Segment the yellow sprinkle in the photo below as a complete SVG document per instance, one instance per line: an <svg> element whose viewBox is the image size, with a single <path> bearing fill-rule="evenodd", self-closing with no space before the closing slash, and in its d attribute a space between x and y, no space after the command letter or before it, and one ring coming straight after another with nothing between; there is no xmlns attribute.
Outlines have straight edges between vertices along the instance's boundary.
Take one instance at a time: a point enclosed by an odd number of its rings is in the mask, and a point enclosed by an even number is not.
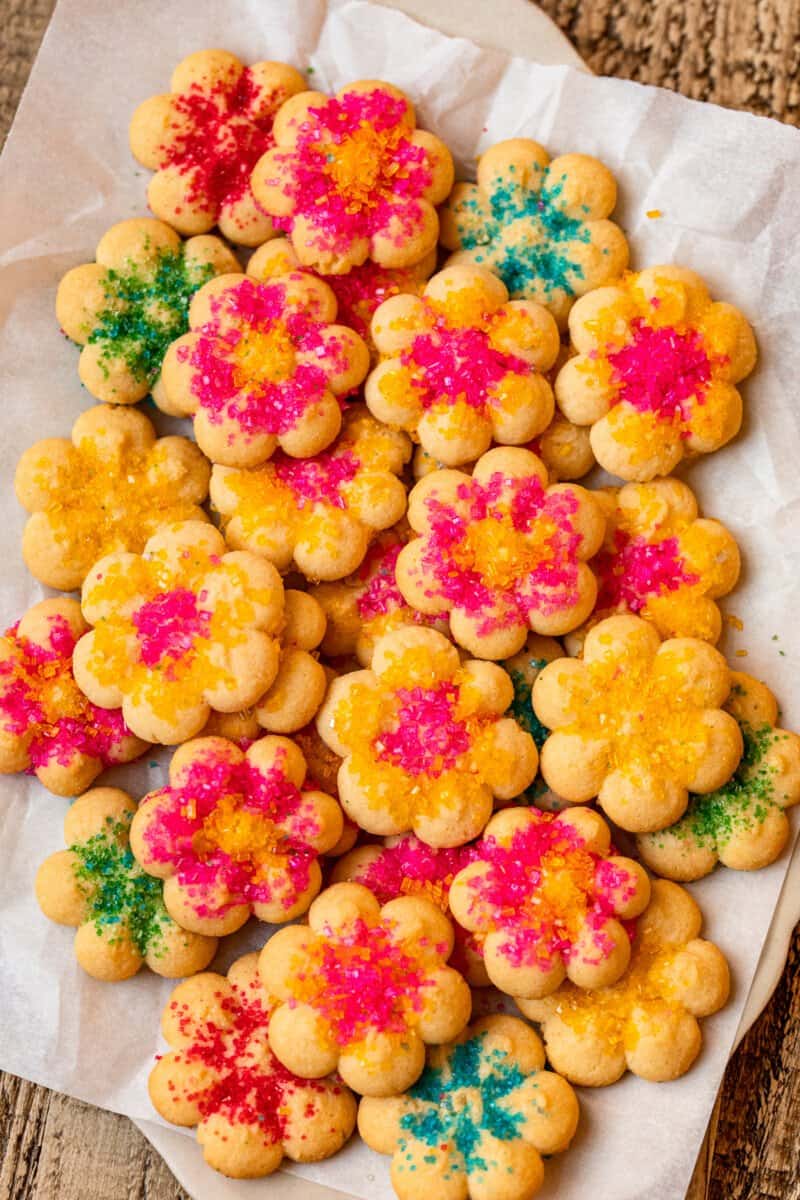
<svg viewBox="0 0 800 1200"><path fill-rule="evenodd" d="M737 657L745 657L748 655L748 651L745 649L736 650L735 655Z"/></svg>
<svg viewBox="0 0 800 1200"><path fill-rule="evenodd" d="M660 209L650 209L652 210L647 210L646 215L649 219L656 219L660 218L663 214Z"/></svg>
<svg viewBox="0 0 800 1200"><path fill-rule="evenodd" d="M725 614L724 619L727 624L738 631L742 631L744 627L742 620L732 614Z"/></svg>

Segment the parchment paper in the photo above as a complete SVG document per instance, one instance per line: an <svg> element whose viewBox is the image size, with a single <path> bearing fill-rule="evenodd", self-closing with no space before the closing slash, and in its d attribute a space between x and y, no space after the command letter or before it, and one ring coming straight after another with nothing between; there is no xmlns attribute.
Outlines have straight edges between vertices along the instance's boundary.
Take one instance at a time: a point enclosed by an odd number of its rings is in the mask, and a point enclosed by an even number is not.
<svg viewBox="0 0 800 1200"><path fill-rule="evenodd" d="M193 0L192 4L145 0L110 6L103 0L60 0L0 167L0 394L3 403L0 619L8 625L44 593L24 572L19 549L23 519L10 487L18 455L37 437L65 434L89 399L77 381L75 348L59 336L53 313L54 290L63 271L92 257L97 239L113 221L144 212L147 174L132 161L127 148L127 122L138 101L165 88L174 63L191 50L220 44L251 60L270 56L313 67L312 86L332 89L358 77L384 77L410 91L423 122L445 138L466 173L481 148L510 135L535 136L556 153L573 149L597 154L613 168L622 187L618 218L629 234L635 266L674 260L701 271L716 294L741 306L755 324L763 362L746 386L747 426L736 443L684 472L709 514L725 520L739 539L746 565L743 581L728 606L745 624L722 648L749 650L735 665L767 678L782 700L786 725L800 727L800 690L796 679L800 561L800 414L794 395L800 373L800 248L796 199L800 191L800 133L779 124L702 105L650 88L529 63L434 33L399 14L355 0ZM87 978L73 961L70 933L44 920L33 899L33 879L40 859L63 845L61 824L66 804L24 778L0 779L0 940L4 977L0 1032L0 1067L133 1118L153 1118L146 1094L146 1076L158 1048L158 1017L171 985L145 973L125 984L103 985ZM691 888L706 916L706 933L722 946L732 965L735 992L727 1010L703 1023L705 1047L697 1067L673 1085L649 1085L630 1076L610 1089L583 1092L581 1129L570 1153L548 1162L547 1194L566 1200L675 1200L683 1198L787 865L788 857L753 876L721 871ZM366 1200L390 1198L387 1162L355 1142L335 1160L299 1173ZM164 752L106 777L139 795L164 781ZM226 945L221 965L265 938L257 926ZM210 1174L208 1196L219 1194Z"/></svg>

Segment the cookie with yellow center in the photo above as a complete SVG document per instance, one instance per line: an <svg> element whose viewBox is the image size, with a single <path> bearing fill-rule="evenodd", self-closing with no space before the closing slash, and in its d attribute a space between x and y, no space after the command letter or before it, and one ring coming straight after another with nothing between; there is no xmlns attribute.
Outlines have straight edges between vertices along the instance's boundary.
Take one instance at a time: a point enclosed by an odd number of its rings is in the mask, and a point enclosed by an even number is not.
<svg viewBox="0 0 800 1200"><path fill-rule="evenodd" d="M345 1082L363 1095L392 1096L414 1083L425 1066L425 1046L444 1043L459 1035L470 1017L471 998L468 986L459 973L445 964L453 948L453 928L445 915L429 900L406 895L380 906L373 893L358 883L337 883L322 893L309 909L308 926L290 926L274 934L260 954L259 971L264 984L280 1001L270 1020L269 1045L285 1068L306 1078L319 1078L337 1070Z"/></svg>
<svg viewBox="0 0 800 1200"><path fill-rule="evenodd" d="M260 61L248 66L228 50L210 49L189 54L173 70L169 92L150 97L138 106L131 120L129 135L132 154L144 167L155 172L146 190L150 207L157 216L184 234L205 234L217 224L224 236L236 243L255 247L277 233L268 215L256 203L250 185L250 173L258 158L273 145L273 118L283 102L305 89L304 77L292 67L279 62Z"/></svg>
<svg viewBox="0 0 800 1200"><path fill-rule="evenodd" d="M19 501L30 514L23 533L22 552L27 567L42 584L66 591L80 588L90 567L103 555L120 550L140 553L146 541L160 527L184 520L207 520L200 506L207 496L210 466L196 445L181 437L158 438L148 418L136 409L100 405L85 411L75 422L70 438L49 438L35 443L24 453L17 467L14 484Z"/></svg>
<svg viewBox="0 0 800 1200"><path fill-rule="evenodd" d="M24 771L35 775L46 788L57 795L74 796L85 790L106 767L132 761L146 750L148 743L136 736L127 725L120 708L100 707L90 702L78 686L73 671L73 650L88 628L77 601L66 597L45 600L31 607L0 639L0 775Z"/></svg>
<svg viewBox="0 0 800 1200"><path fill-rule="evenodd" d="M553 1068L575 1085L597 1087L611 1085L628 1070L647 1081L667 1082L688 1072L701 1050L702 1036L698 1019L711 1015L723 1007L729 996L730 979L727 961L716 945L701 938L702 913L690 894L673 882L654 880L650 904L636 923L629 969L613 986L586 991L567 981L551 995L541 999L518 1001L522 1013L541 1025L548 1059Z"/></svg>
<svg viewBox="0 0 800 1200"><path fill-rule="evenodd" d="M579 1117L578 1100L569 1084L553 1071L545 1070L545 1053L540 1039L523 1021L508 1015L492 1015L470 1025L455 1042L428 1051L426 1068L418 1082L401 1097L361 1099L357 1125L363 1139L373 1150L392 1156L391 1181L399 1200L418 1200L435 1189L438 1194L460 1200L528 1200L540 1189L546 1172L542 1158L566 1150L576 1130Z"/></svg>
<svg viewBox="0 0 800 1200"><path fill-rule="evenodd" d="M276 1002L259 979L257 953L250 953L233 963L226 977L209 971L181 983L173 992L162 1014L161 1030L170 1050L158 1058L148 1080L149 1097L158 1114L175 1126L196 1127L196 1136L208 1166L234 1179L262 1178L276 1171L285 1157L297 1162L316 1162L334 1155L350 1137L356 1122L356 1101L337 1076L308 1081L288 1072L268 1049L268 1030Z"/></svg>
<svg viewBox="0 0 800 1200"><path fill-rule="evenodd" d="M591 446L600 466L627 481L644 482L668 474L685 458L713 452L737 435L742 421L742 397L735 386L752 372L758 356L753 331L743 314L731 304L712 300L704 281L694 272L675 266L658 266L625 276L620 282L592 291L576 303L569 316L570 337L577 352L562 368L554 385L559 408L570 421L590 427Z"/></svg>
<svg viewBox="0 0 800 1200"><path fill-rule="evenodd" d="M662 643L654 626L634 615L620 615L598 622L585 637L583 659L563 658L548 664L537 677L532 694L534 713L550 733L541 750L541 770L546 783L568 802L581 804L595 797L608 816L621 828L638 833L660 831L680 818L687 808L690 791L707 795L723 785L735 771L743 752L742 734L734 717L721 709L732 687L732 675L723 656L707 643L693 638L671 638Z"/></svg>
<svg viewBox="0 0 800 1200"><path fill-rule="evenodd" d="M376 310L372 322L372 335L382 360L368 378L365 390L366 403L377 418L412 435L430 455L450 467L472 462L495 442L507 445L523 445L545 430L554 415L553 392L544 374L554 364L559 348L559 332L549 312L531 301L510 301L504 284L495 276L479 267L453 266L432 277L421 294L391 297Z"/></svg>
<svg viewBox="0 0 800 1200"><path fill-rule="evenodd" d="M735 870L757 870L777 860L789 840L790 824L786 810L800 803L800 735L778 727L779 711L776 698L767 686L746 673L732 672L733 685L725 709L735 717L742 731L744 753L734 776L717 790L705 796L691 796L686 814L675 824L659 832L638 837L638 850L649 867L665 878L689 882L709 874L719 862Z"/></svg>
<svg viewBox="0 0 800 1200"><path fill-rule="evenodd" d="M283 572L294 566L310 581L338 580L355 571L364 559L373 534L397 524L406 510L406 489L399 476L412 451L407 436L380 425L359 405L350 405L344 415L342 432L329 449L305 460L292 459L279 451L264 465L247 470L215 466L212 471L210 490L212 502L221 515L228 546L262 556Z"/></svg>
<svg viewBox="0 0 800 1200"><path fill-rule="evenodd" d="M115 788L96 788L77 798L64 819L66 849L51 855L41 864L36 877L36 897L45 916L59 924L75 927L74 951L79 965L94 978L112 982L130 978L145 964L155 973L170 978L186 977L206 968L216 953L218 939L187 931L174 921L164 905L162 882L146 874L132 856L129 843L130 827L137 805L127 793Z"/></svg>
<svg viewBox="0 0 800 1200"><path fill-rule="evenodd" d="M538 758L534 741L505 713L513 697L513 686L505 670L492 663L460 659L458 651L440 632L411 626L385 635L375 646L371 669L342 675L333 681L316 721L322 740L343 759L338 775L341 806L365 831L385 837L412 831L430 847L451 847L465 844L480 833L490 817L495 798L512 799L534 779Z"/></svg>
<svg viewBox="0 0 800 1200"><path fill-rule="evenodd" d="M628 934L621 921L638 916L648 904L651 885L639 864L613 853L609 828L598 814L581 807L556 815L529 808L509 808L491 818L469 864L460 870L450 886L449 905L458 923L480 936L487 975L494 986L515 997L539 997L551 993L567 978L580 987L602 987L617 981L627 968L630 955Z"/></svg>
<svg viewBox="0 0 800 1200"><path fill-rule="evenodd" d="M146 873L164 880L164 901L170 914L183 927L206 935L221 936L239 929L251 914L269 923L284 923L304 913L321 887L322 877L318 857L335 846L344 831L340 805L329 795L306 784L306 760L292 740L270 734L255 741L246 752L222 737L203 737L184 743L172 757L168 786L145 796L133 821L130 847Z"/></svg>
<svg viewBox="0 0 800 1200"><path fill-rule="evenodd" d="M560 635L580 625L594 606L598 586L587 561L600 547L606 520L592 494L576 484L548 485L548 472L539 458L526 449L501 447L489 451L476 463L471 477L454 470L435 471L415 485L409 497L408 522L419 536L400 551L395 570L398 588L410 606L429 616L448 616L452 638L471 653L488 659L515 655L531 630L542 635Z"/></svg>
<svg viewBox="0 0 800 1200"><path fill-rule="evenodd" d="M434 135L416 128L415 110L405 93L382 81L367 80L351 84L331 98L319 92L305 92L285 102L275 118L275 146L256 163L250 183L259 206L286 229L300 263L329 274L344 274L370 260L385 268L403 268L419 262L435 249L440 225L435 206L445 200L453 181L453 162L448 148Z"/></svg>
<svg viewBox="0 0 800 1200"><path fill-rule="evenodd" d="M341 427L340 400L363 380L369 367L369 353L363 340L348 327L336 323L337 303L333 291L321 280L298 271L262 283L244 274L227 274L208 283L193 298L189 314L189 331L169 346L154 399L164 411L177 416L192 416L198 443L214 462L235 467L255 466L269 459L278 448L291 456L304 458L320 452L334 440Z"/></svg>
<svg viewBox="0 0 800 1200"><path fill-rule="evenodd" d="M106 232L98 244L94 262L75 267L62 278L56 295L56 316L66 336L82 347L78 367L80 380L95 399L114 404L133 404L146 397L157 383L166 350L173 340L187 332L190 301L200 287L218 274L241 270L236 258L220 239L212 236L192 237L184 243L172 227L154 218L134 218L117 223Z"/></svg>

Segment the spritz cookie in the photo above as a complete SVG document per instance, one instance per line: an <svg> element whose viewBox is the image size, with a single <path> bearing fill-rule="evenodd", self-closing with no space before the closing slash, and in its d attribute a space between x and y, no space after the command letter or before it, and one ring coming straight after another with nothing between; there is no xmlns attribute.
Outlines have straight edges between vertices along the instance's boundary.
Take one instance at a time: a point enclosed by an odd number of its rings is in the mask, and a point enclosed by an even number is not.
<svg viewBox="0 0 800 1200"><path fill-rule="evenodd" d="M442 1044L457 1036L469 1020L471 1001L469 987L459 973L445 963L453 948L453 926L435 904L418 896L403 896L382 906L368 889L356 883L338 883L325 890L310 907L307 926L288 926L272 936L261 952L258 968L265 986L281 1001L270 1021L269 1042L273 1052L286 1068L303 1077L318 1078L337 1070L345 1082L363 1095L385 1096L399 1093L418 1079L425 1065L425 1044Z"/></svg>
<svg viewBox="0 0 800 1200"><path fill-rule="evenodd" d="M236 56L224 50L212 49L189 54L173 71L169 93L152 96L139 105L132 117L129 132L132 154L143 166L155 172L147 191L148 202L154 214L184 234L203 234L217 225L229 240L248 246L258 245L276 233L272 222L255 201L250 186L250 174L258 158L273 145L273 118L284 101L306 88L302 74L280 62L261 61L247 67Z"/></svg>
<svg viewBox="0 0 800 1200"><path fill-rule="evenodd" d="M158 380L165 352L172 341L187 331L190 301L197 290L216 275L241 269L235 257L217 236L195 236L184 243L172 227L152 218L134 218L114 224L99 240L94 262L73 268L61 279L56 298L56 318L67 337L82 347L78 367L79 378L93 398L112 404L133 404L147 396Z"/></svg>
<svg viewBox="0 0 800 1200"><path fill-rule="evenodd" d="M364 80L351 84L332 97L310 90L286 102L277 115L274 129L275 145L254 166L251 188L259 205L287 232L301 264L328 273L344 274L369 259L386 268L401 268L419 262L436 247L440 225L435 206L443 202L451 188L454 174L451 153L440 139L416 126L415 110L405 93L382 81Z"/></svg>

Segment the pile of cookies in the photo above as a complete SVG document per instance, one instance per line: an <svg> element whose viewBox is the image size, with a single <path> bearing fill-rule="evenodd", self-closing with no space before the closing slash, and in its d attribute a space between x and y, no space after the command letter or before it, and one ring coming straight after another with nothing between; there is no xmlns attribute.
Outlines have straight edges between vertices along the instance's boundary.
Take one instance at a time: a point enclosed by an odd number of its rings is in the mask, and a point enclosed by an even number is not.
<svg viewBox="0 0 800 1200"><path fill-rule="evenodd" d="M85 972L110 984L147 969L179 982L162 1016L166 1051L150 1074L150 1099L164 1119L196 1130L209 1166L233 1177L264 1177L284 1160L324 1160L355 1134L391 1161L392 1184L402 1200L434 1187L447 1200L528 1200L544 1182L543 1158L567 1149L580 1120L574 1085L608 1087L629 1071L657 1085L684 1075L701 1051L700 1021L725 1005L731 980L722 949L702 938L702 912L683 885L716 869L755 870L776 860L790 837L786 809L800 801L800 737L779 727L777 702L766 685L732 668L715 646L741 563L735 538L670 471L728 443L742 426L741 383L756 366L756 344L747 318L683 265L631 269L611 172L597 159L513 137L479 159L476 183L455 182L452 156L395 86L368 79L326 96L289 65L197 52L175 67L170 91L143 101L129 126L133 157L152 172L146 197L154 216L120 221L59 285L55 310L93 404L77 416L70 437L38 440L19 461L14 488L28 515L21 553L34 578L62 594L34 605L0 640L0 772L32 772L50 792L75 799L65 818L65 847L40 865L35 888L44 916L75 929L75 956ZM172 748L168 785L135 798L98 776L158 745ZM251 921L264 923L262 946L221 975L208 970L221 941ZM140 402L149 400L164 414L192 420L182 436L159 436ZM597 464L621 482L599 489L575 483Z"/></svg>

